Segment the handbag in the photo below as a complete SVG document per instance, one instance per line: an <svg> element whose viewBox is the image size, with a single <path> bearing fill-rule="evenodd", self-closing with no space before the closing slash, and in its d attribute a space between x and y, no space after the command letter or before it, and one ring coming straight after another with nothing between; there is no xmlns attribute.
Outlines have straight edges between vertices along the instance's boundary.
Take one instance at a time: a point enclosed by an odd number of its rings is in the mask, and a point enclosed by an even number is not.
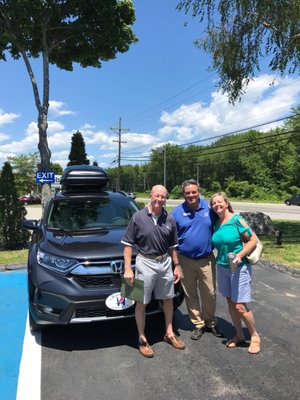
<svg viewBox="0 0 300 400"><path fill-rule="evenodd" d="M253 230L252 228L252 234L255 234L256 238L257 238L257 242L255 247L246 257L248 261L251 265L257 264L259 262L263 252L264 248L262 243L255 233ZM235 219L234 218L234 223L238 231L240 237L243 244L246 243L247 243L247 239L244 238L237 227Z"/></svg>

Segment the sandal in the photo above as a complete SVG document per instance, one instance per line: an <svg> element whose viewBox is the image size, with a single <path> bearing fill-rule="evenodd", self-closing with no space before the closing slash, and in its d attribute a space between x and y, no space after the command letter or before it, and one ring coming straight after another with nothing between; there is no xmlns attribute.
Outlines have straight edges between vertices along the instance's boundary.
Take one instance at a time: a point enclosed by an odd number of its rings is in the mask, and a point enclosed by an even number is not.
<svg viewBox="0 0 300 400"><path fill-rule="evenodd" d="M231 348L235 348L245 343L245 339L240 339L236 336L234 336L234 337L228 340L226 344L226 347Z"/></svg>
<svg viewBox="0 0 300 400"><path fill-rule="evenodd" d="M248 349L248 353L251 354L258 354L260 351L260 337L258 336L253 336L250 341L250 344Z"/></svg>

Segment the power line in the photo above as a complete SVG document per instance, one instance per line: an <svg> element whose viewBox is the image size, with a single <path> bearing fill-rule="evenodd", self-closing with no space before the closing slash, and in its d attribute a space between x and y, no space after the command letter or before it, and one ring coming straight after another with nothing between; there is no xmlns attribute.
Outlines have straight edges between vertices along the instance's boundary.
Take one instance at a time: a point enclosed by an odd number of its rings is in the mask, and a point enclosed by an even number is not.
<svg viewBox="0 0 300 400"><path fill-rule="evenodd" d="M129 117L126 121L127 123L132 121L139 117L139 116L144 114L162 105L184 93L203 82L207 80L212 76L216 74L215 73L211 73L205 78L193 84L187 88L175 94L155 105L139 113L132 117Z"/></svg>
<svg viewBox="0 0 300 400"><path fill-rule="evenodd" d="M224 153L237 150L254 147L258 145L262 145L282 141L291 139L289 138L280 138L276 140L272 139L272 138L284 135L291 134L299 134L300 132L299 130L291 130L293 131L281 132L270 135L268 134L262 137L256 138L252 138L251 143L246 146L232 147L241 144L249 142L249 139L244 139L234 143L230 143L224 144L217 146L208 148L204 148L192 150L189 150L189 153L187 155L181 154L183 153L177 154L182 158L187 158L194 154L205 155ZM142 159L135 157L122 158L122 160L133 161L146 161L151 159L151 155L149 157ZM172 158L177 155L170 154L166 157L170 160ZM231 149L217 150L225 147L229 147L229 145Z"/></svg>

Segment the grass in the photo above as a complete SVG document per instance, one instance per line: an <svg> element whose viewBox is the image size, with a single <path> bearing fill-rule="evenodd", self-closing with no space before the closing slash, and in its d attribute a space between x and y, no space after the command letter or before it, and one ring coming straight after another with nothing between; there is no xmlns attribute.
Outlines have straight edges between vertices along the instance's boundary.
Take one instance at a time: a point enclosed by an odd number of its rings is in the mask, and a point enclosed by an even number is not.
<svg viewBox="0 0 300 400"><path fill-rule="evenodd" d="M22 249L20 250L12 250L8 251L5 250L0 252L0 264L11 264L15 263L24 262L24 264L27 260L28 253L28 249Z"/></svg>
<svg viewBox="0 0 300 400"><path fill-rule="evenodd" d="M264 245L264 250L263 259L272 261L276 263L296 268L300 268L300 261L299 257L300 251L300 221L273 220L272 222L277 230L282 232L283 238L281 245L276 244L277 240L274 234L273 236L260 235L260 238Z"/></svg>
<svg viewBox="0 0 300 400"><path fill-rule="evenodd" d="M264 249L263 260L273 261L275 263L300 269L299 249L300 239L300 221L272 220L273 223L277 231L282 231L283 237L283 241L281 245L275 244L277 243L277 239L275 235L260 235L260 238L264 245ZM28 249L21 249L23 250L4 251L0 251L0 264L8 264L27 261Z"/></svg>

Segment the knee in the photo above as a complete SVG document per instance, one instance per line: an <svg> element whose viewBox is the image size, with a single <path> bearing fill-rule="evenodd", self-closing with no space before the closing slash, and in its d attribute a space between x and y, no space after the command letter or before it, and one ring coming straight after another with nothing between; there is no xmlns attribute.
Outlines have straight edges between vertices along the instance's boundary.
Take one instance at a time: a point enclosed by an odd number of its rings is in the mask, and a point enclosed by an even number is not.
<svg viewBox="0 0 300 400"><path fill-rule="evenodd" d="M241 303L234 303L235 310L241 315L246 314L244 313L248 312L248 310L245 304Z"/></svg>

